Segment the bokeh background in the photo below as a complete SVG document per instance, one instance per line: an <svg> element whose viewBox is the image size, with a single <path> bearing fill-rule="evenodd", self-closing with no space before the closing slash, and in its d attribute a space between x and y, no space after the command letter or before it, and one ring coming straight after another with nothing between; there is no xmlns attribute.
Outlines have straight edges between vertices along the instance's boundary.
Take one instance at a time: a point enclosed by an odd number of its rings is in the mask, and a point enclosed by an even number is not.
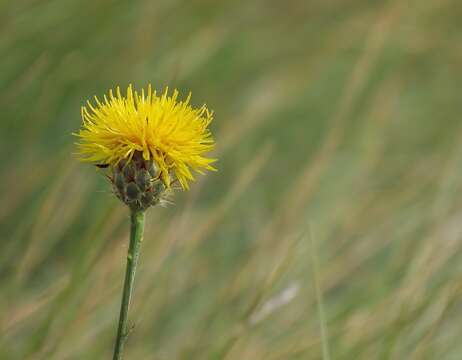
<svg viewBox="0 0 462 360"><path fill-rule="evenodd" d="M127 359L462 359L462 99L462 2L455 0L248 1L150 0L119 1L111 0L0 1L0 152L0 359L110 359L115 335L126 256L129 219L127 209L112 196L107 181L94 167L76 162L73 132L80 128L80 107L85 100L120 85L178 88L184 96L192 90L194 105L206 104L215 111L214 131L218 172L197 179L189 193L176 193L172 207L150 209L131 315L132 329L126 349Z"/></svg>

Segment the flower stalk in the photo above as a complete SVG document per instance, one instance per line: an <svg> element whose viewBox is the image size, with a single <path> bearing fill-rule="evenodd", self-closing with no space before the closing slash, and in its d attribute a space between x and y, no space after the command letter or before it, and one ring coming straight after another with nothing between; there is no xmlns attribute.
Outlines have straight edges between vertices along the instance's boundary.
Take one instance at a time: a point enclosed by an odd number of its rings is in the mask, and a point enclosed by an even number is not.
<svg viewBox="0 0 462 360"><path fill-rule="evenodd" d="M128 252L125 278L120 313L117 336L115 344L113 360L121 360L123 357L123 349L129 333L128 320L128 314L134 287L134 282L143 236L145 217L145 212L141 210L131 210L131 219L130 242Z"/></svg>

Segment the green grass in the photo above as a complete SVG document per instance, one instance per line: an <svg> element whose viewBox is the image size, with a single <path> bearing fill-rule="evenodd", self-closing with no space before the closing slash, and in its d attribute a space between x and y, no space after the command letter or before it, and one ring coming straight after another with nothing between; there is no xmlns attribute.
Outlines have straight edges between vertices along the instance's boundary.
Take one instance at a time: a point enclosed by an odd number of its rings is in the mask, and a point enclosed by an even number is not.
<svg viewBox="0 0 462 360"><path fill-rule="evenodd" d="M75 161L72 132L80 127L80 107L87 98L104 93L108 88L133 82L137 86L177 87L184 95L191 89L195 106L205 103L216 112L213 128L217 143L218 172L199 178L189 193L176 193L174 206L149 210L130 319L135 324L126 347L126 359L360 359L461 359L462 326L462 104L460 97L462 45L462 4L456 0L368 1L159 1L20 0L0 3L0 109L0 149L2 157L0 172L0 359L110 359L116 329L128 239L128 211L109 193L109 185L93 168ZM314 232L315 254L308 233Z"/></svg>

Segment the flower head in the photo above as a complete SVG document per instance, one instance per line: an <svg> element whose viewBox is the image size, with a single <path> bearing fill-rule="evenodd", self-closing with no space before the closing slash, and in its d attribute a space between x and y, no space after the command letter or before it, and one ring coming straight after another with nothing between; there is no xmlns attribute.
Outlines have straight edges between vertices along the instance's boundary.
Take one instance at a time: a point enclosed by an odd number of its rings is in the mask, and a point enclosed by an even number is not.
<svg viewBox="0 0 462 360"><path fill-rule="evenodd" d="M122 95L118 86L115 93L111 90L102 102L95 96L95 105L87 101L87 106L82 107L83 127L77 135L80 139L78 146L82 160L115 168L132 160L136 154L140 154L145 162L152 161L158 171L158 177L168 189L176 178L183 189L188 189L188 182L194 179L191 170L201 173L205 170L214 170L211 164L216 160L204 157L205 153L213 149L214 141L208 127L214 115L204 106L195 109L190 104L190 94L185 101L178 101L178 90L174 91L172 95L168 95L168 87L160 97L148 86L147 90L134 91L130 85L126 91L126 95Z"/></svg>

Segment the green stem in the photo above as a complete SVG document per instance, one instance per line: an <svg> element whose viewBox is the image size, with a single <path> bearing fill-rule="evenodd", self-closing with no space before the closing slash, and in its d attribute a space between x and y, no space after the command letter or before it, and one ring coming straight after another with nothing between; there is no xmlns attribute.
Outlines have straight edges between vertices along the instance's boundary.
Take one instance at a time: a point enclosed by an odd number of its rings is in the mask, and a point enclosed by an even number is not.
<svg viewBox="0 0 462 360"><path fill-rule="evenodd" d="M127 262L125 278L120 313L118 329L114 352L113 360L121 360L123 357L123 350L125 342L128 336L128 313L134 286L134 281L140 250L140 246L142 241L143 235L145 215L144 211L132 210L131 213L131 220L130 243L127 258Z"/></svg>

